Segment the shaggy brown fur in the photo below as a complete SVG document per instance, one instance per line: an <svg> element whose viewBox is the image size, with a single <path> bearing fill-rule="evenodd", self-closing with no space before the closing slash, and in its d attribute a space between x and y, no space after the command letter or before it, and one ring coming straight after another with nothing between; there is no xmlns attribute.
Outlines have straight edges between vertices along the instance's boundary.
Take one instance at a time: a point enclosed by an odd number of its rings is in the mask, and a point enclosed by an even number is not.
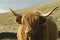
<svg viewBox="0 0 60 40"><path fill-rule="evenodd" d="M53 11L59 7L60 6L57 6L55 7L48 12L49 13L44 14L44 15L38 12L39 11L34 12L30 12L25 14L22 16L22 14L17 14L10 8L9 8L12 12L15 17L16 17L16 21L18 24L22 24L22 28L21 26L18 30L17 36L18 40L57 40L57 27L54 21L53 22L53 18L50 16L48 15L51 15Z"/></svg>
<svg viewBox="0 0 60 40"><path fill-rule="evenodd" d="M57 27L55 23L50 16L48 17L41 16L39 13L35 13L31 12L23 15L21 20L22 24L22 28L21 26L18 30L17 36L18 40L56 40L57 38ZM25 33L31 29L33 32L32 33L34 34L27 35L29 34Z"/></svg>

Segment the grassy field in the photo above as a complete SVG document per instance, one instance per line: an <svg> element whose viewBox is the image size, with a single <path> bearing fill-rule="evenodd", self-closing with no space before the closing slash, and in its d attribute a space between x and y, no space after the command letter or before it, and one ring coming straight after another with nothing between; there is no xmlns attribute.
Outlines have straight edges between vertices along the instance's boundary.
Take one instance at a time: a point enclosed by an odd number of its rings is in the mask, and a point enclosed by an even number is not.
<svg viewBox="0 0 60 40"><path fill-rule="evenodd" d="M0 33L3 32L12 32L16 33L19 26L20 25L15 22L15 18L11 12L7 12L9 13L1 14L0 15ZM21 14L22 14L36 10L37 10L43 13L47 13L48 12L53 8L57 6L60 6L60 1L56 1L58 2L53 2L44 4L40 5L42 4L34 6L23 9L19 9L14 12ZM56 22L58 30L59 32L60 28L60 7L56 9L52 14L53 17L55 22Z"/></svg>

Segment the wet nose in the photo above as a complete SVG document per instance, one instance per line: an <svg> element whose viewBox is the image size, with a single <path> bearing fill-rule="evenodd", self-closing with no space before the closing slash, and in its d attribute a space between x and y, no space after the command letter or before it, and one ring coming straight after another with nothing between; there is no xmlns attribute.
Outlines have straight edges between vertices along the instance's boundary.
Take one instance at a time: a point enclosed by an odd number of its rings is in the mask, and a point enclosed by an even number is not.
<svg viewBox="0 0 60 40"><path fill-rule="evenodd" d="M33 34L33 30L32 29L28 31L27 34L28 35L32 35Z"/></svg>

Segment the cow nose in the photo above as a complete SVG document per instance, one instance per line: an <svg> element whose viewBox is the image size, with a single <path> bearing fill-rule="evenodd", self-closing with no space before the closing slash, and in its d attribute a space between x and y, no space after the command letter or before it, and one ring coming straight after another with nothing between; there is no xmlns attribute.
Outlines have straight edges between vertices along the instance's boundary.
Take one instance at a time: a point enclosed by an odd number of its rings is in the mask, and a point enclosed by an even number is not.
<svg viewBox="0 0 60 40"><path fill-rule="evenodd" d="M32 29L28 31L27 34L28 35L32 35L33 34L33 30Z"/></svg>

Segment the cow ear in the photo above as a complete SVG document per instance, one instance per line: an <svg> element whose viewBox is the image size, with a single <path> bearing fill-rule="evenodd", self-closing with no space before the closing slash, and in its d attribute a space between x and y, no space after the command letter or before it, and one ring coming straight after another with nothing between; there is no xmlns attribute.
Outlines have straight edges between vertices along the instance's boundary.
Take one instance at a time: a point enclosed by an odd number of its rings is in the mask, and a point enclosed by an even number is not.
<svg viewBox="0 0 60 40"><path fill-rule="evenodd" d="M17 18L16 16L16 22L19 24L23 24L21 22L22 16L18 16Z"/></svg>
<svg viewBox="0 0 60 40"><path fill-rule="evenodd" d="M41 24L47 23L45 22L47 21L46 17L42 16L39 17L40 23Z"/></svg>

